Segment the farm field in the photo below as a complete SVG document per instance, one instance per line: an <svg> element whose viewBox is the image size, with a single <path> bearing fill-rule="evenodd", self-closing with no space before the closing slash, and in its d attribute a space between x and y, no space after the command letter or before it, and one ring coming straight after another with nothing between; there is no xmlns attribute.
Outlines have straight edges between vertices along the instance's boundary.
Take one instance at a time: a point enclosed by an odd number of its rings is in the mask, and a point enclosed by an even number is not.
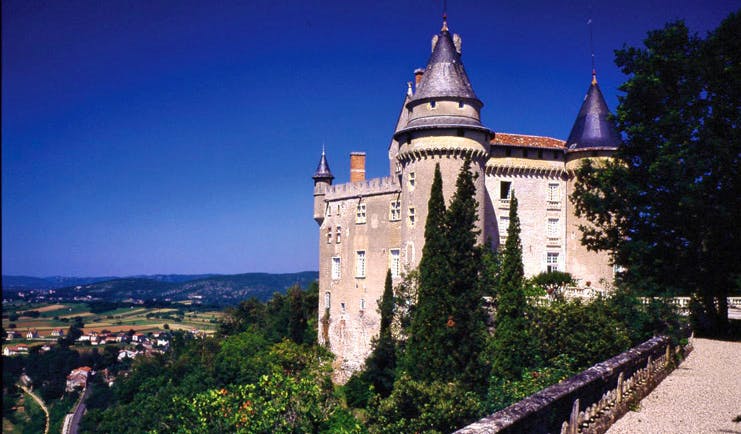
<svg viewBox="0 0 741 434"><path fill-rule="evenodd" d="M32 304L20 302L3 304L2 313L2 327L6 332L13 329L24 335L30 330L37 330L41 338L47 338L52 330L60 328L65 330L79 318L84 324L83 333L107 330L112 332L134 330L138 332L160 331L168 328L174 330L186 330L197 329L210 334L214 332L223 313L219 311L200 311L188 306L180 306L164 308L149 308L138 306L120 307L102 312L93 312L86 303Z"/></svg>

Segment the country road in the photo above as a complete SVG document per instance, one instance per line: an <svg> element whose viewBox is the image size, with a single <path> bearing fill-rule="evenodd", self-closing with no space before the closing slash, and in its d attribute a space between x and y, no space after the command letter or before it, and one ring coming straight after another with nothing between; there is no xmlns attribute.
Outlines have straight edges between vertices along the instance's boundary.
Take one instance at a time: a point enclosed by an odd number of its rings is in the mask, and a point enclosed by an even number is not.
<svg viewBox="0 0 741 434"><path fill-rule="evenodd" d="M37 402L44 412L46 416L46 421L44 434L48 434L49 429L50 425L50 417L48 409L43 401L36 395L25 386L19 384L18 386L26 393L30 396Z"/></svg>

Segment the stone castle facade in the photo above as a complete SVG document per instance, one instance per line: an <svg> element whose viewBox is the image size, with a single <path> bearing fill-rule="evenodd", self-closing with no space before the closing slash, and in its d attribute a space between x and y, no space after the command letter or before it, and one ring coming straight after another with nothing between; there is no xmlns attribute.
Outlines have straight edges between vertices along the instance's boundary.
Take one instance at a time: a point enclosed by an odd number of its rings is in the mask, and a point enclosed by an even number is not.
<svg viewBox="0 0 741 434"><path fill-rule="evenodd" d="M377 303L382 294L386 273L390 268L395 285L399 283L404 273L418 266L422 254L427 207L435 165L439 163L443 179L443 194L449 204L455 189L455 181L466 158L470 158L477 191L480 243L490 238L495 249L506 240L510 197L514 191L518 200L525 275L557 270L569 272L584 286L602 287L613 280L613 269L606 255L588 251L580 242L579 225L585 223L574 215L573 206L568 199L573 190L575 170L585 158L608 159L620 144L619 136L608 119L608 110L594 75L583 104L567 141L546 137L495 132L481 124L480 114L483 104L474 92L461 60L461 38L450 32L444 21L442 30L432 39L432 52L426 68L415 71L415 85L410 84L388 151L390 176L365 180L365 153L351 153L351 178L349 183L335 184L324 150L314 177L314 218L319 225L319 341L328 344L335 355L335 380L344 383L351 373L361 369L380 326Z"/></svg>

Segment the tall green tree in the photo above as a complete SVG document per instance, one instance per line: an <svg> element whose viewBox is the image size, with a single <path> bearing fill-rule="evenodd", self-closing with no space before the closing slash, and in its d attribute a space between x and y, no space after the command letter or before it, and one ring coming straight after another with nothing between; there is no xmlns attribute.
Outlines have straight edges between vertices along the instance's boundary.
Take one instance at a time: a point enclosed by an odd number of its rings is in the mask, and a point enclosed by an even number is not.
<svg viewBox="0 0 741 434"><path fill-rule="evenodd" d="M448 249L447 262L451 271L448 285L450 305L446 326L447 330L447 348L450 367L455 374L451 377L461 380L464 384L483 386L488 372L485 361L484 353L487 334L484 316L481 286L480 281L482 272L481 246L477 245L477 237L480 232L477 228L478 207L474 177L470 169L471 161L467 158L456 181L456 190L446 214L446 229Z"/></svg>
<svg viewBox="0 0 741 434"><path fill-rule="evenodd" d="M476 245L476 225L478 204L475 199L476 190L468 159L464 164L457 180L455 193L447 212L442 193L442 182L438 166L435 171L428 208L428 215L425 230L425 245L419 269L420 275L417 304L413 312L405 358L405 366L412 377L416 379L449 381L459 380L468 386L481 386L484 380L482 356L486 330L483 315L479 276L481 266L480 247Z"/></svg>
<svg viewBox="0 0 741 434"><path fill-rule="evenodd" d="M617 124L625 143L617 152L614 160L599 164L587 160L577 173L578 179L572 199L578 216L586 217L592 224L582 228L582 241L589 249L611 251L615 262L626 270L620 277L624 285L639 291L697 295L702 307L701 326L713 334L727 330L727 296L730 290L739 291L741 231L741 178L739 174L741 151L741 37L741 13L735 12L705 39L691 33L683 22L668 23L663 29L649 32L642 48L626 47L616 51L616 63L629 78L620 88L625 94L619 97Z"/></svg>
<svg viewBox="0 0 741 434"><path fill-rule="evenodd" d="M419 283L416 302L409 327L404 358L404 367L415 379L437 377L445 365L446 349L439 345L446 332L445 326L449 304L447 286L450 273L446 256L449 250L445 234L446 228L446 212L441 172L438 164L435 168L428 206L428 213L425 226L425 243L419 267Z"/></svg>
<svg viewBox="0 0 741 434"><path fill-rule="evenodd" d="M374 350L368 358L366 362L366 369L364 373L365 380L374 386L374 390L382 397L388 397L392 390L395 378L395 373L397 361L396 352L396 344L392 334L391 326L394 314L394 300L391 271L388 270L386 277L383 295L379 303L379 310L381 315L379 336L374 343Z"/></svg>
<svg viewBox="0 0 741 434"><path fill-rule="evenodd" d="M519 379L523 369L533 364L533 357L532 344L528 335L528 325L525 317L526 301L524 293L524 272L522 258L522 250L520 236L521 229L518 213L518 201L513 191L509 213L509 225L507 231L507 238L503 251L496 297L497 309L494 334L491 341L492 361L492 376L503 379Z"/></svg>

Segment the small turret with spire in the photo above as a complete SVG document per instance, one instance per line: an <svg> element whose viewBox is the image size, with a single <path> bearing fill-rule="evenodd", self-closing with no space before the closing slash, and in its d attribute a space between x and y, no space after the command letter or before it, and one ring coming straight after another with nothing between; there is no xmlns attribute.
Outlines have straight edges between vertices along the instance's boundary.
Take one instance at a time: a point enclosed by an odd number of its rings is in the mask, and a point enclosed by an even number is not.
<svg viewBox="0 0 741 434"><path fill-rule="evenodd" d="M324 199L327 187L331 186L334 178L327 161L325 149L323 145L319 163L315 172L312 177L314 181L314 218L317 223L321 225L324 219Z"/></svg>

